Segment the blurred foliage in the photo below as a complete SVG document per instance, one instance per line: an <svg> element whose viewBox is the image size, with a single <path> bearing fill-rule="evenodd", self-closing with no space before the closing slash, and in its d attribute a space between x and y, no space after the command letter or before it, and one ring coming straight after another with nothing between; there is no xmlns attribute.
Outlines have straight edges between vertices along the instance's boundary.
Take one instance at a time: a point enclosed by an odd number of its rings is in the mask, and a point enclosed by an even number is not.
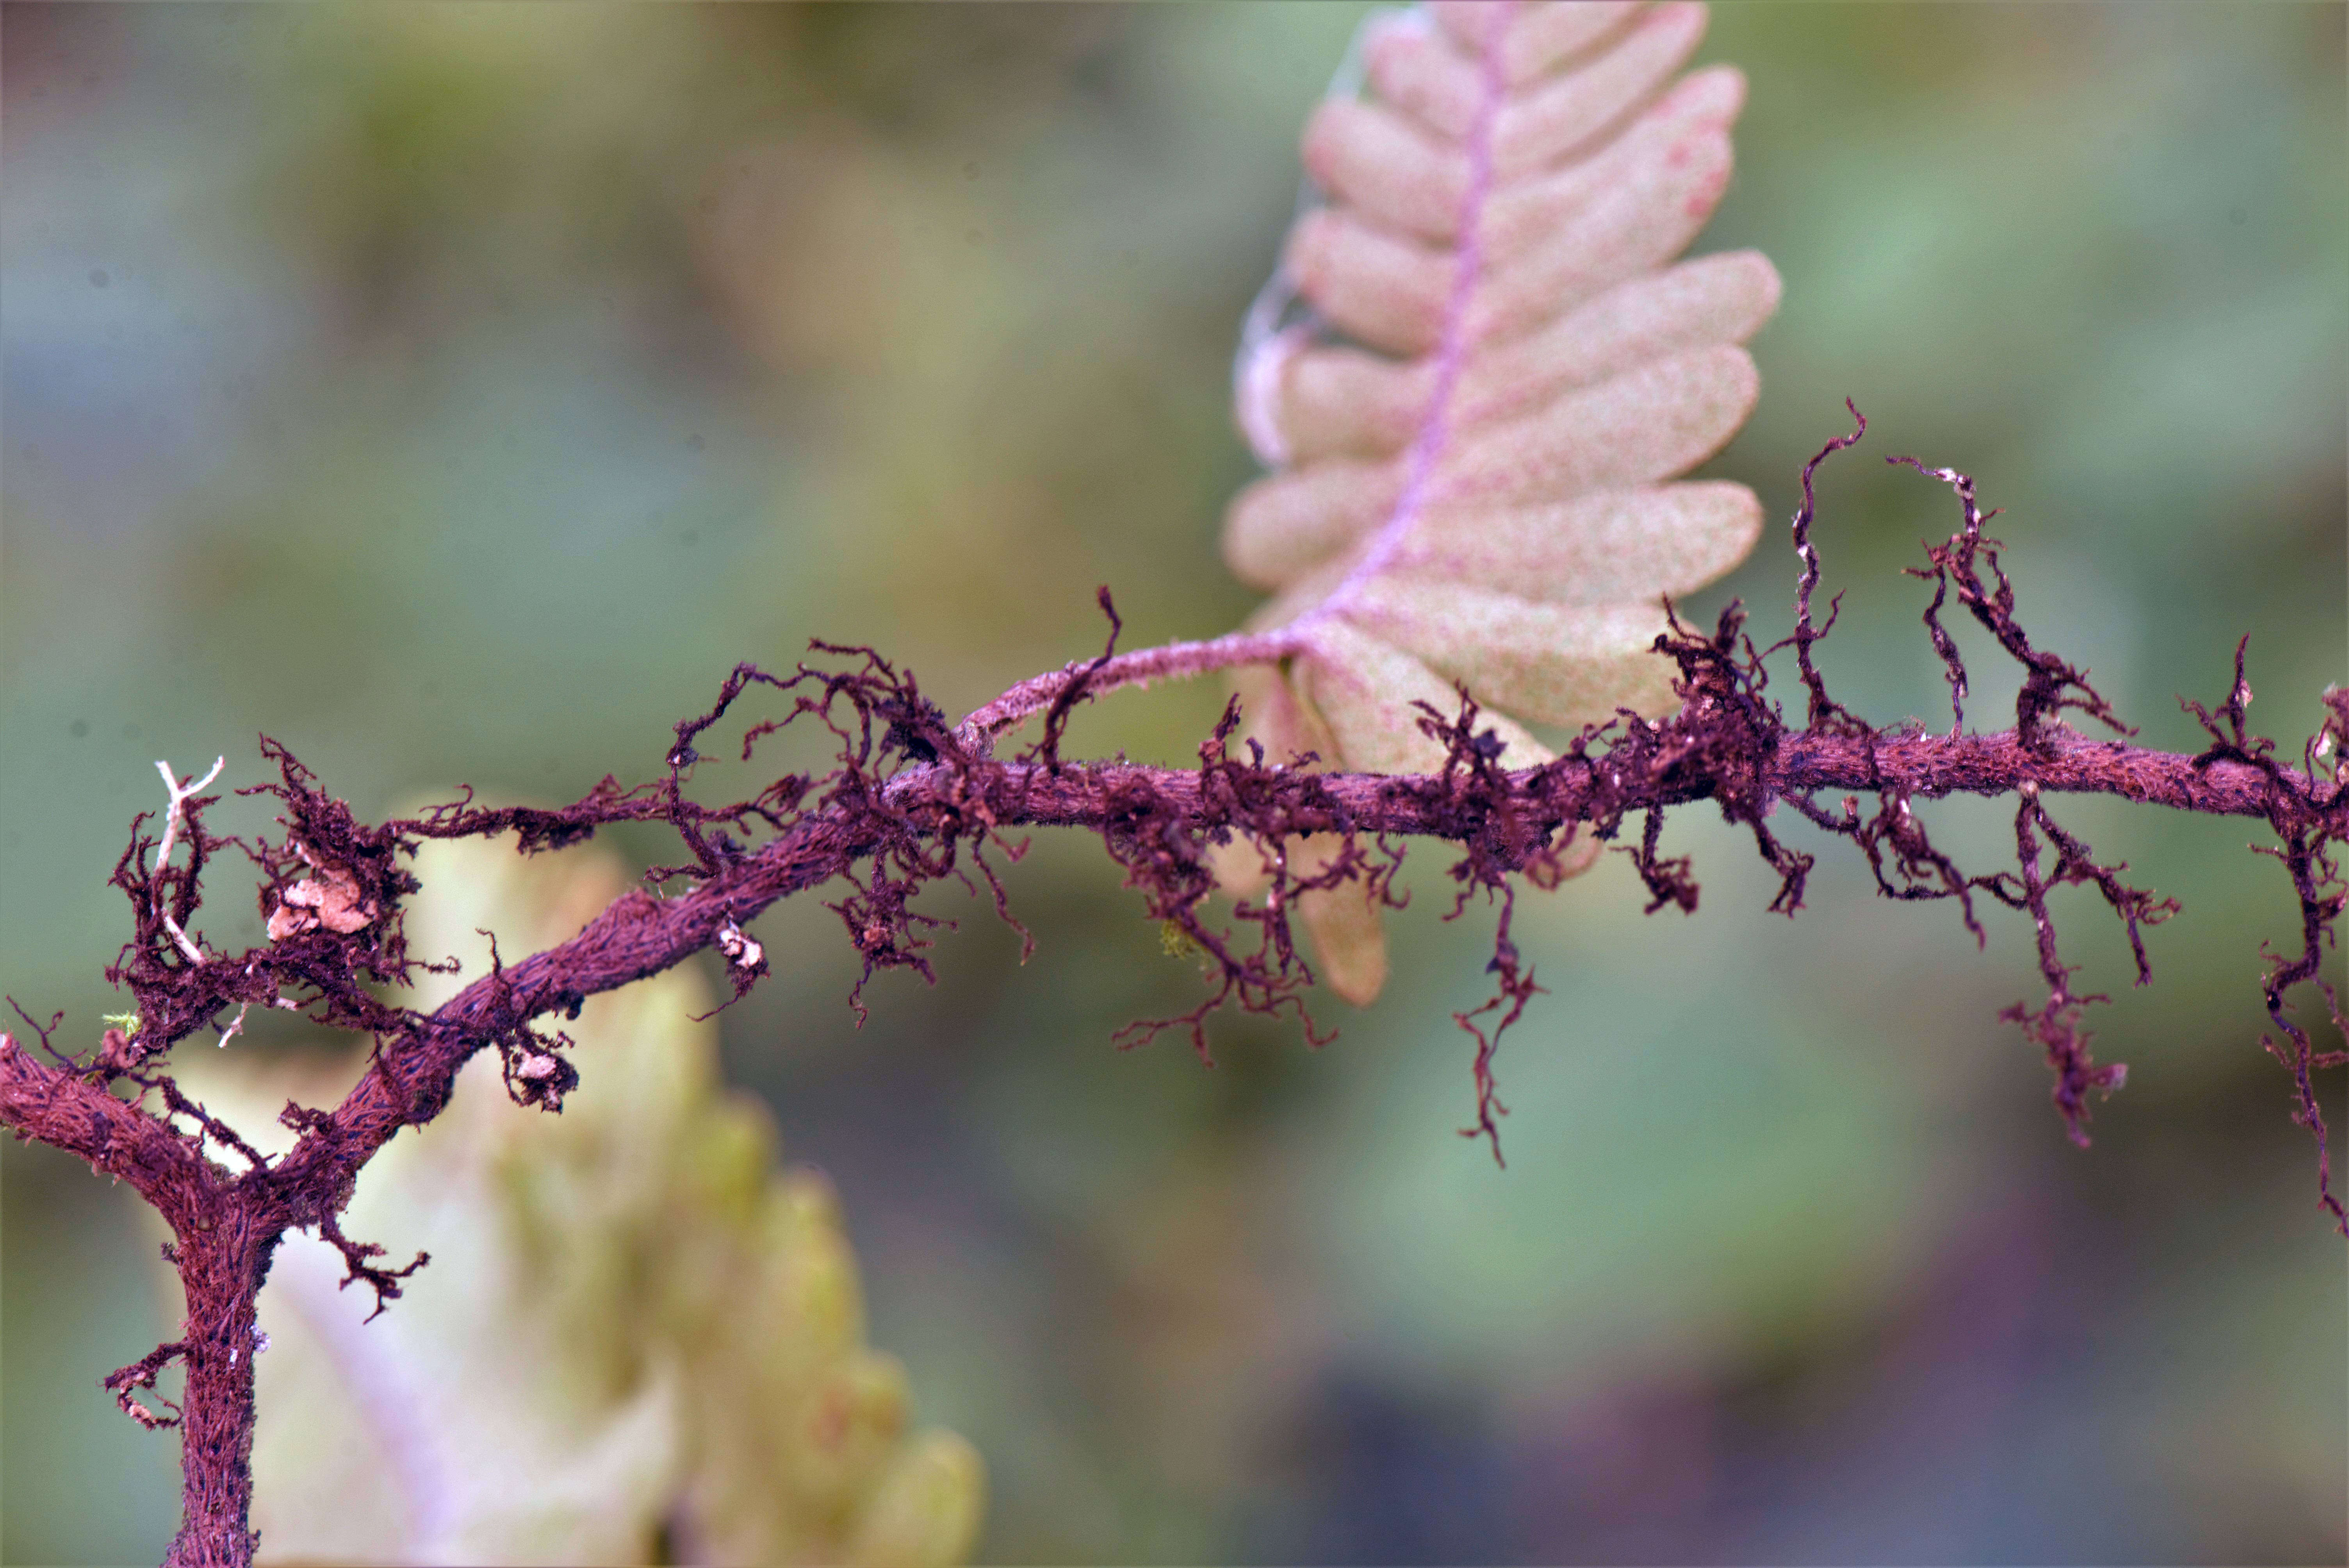
<svg viewBox="0 0 2349 1568"><path fill-rule="evenodd" d="M515 1114L491 1052L465 1068L447 1112L378 1156L344 1220L346 1234L429 1262L378 1324L370 1290L344 1288L344 1260L325 1240L296 1234L281 1247L262 1301L254 1516L266 1562L845 1563L865 1568L927 1568L964 1560L982 1513L981 1464L968 1444L947 1432L905 1433L909 1399L901 1366L865 1348L855 1266L828 1182L810 1171L776 1174L771 1119L753 1099L719 1088L712 1000L697 972L677 969L626 991L588 1000L569 1033L598 1069L554 1114ZM422 978L404 1004L430 1011L489 968L492 952L533 953L566 938L627 887L627 877L600 851L522 860L507 841L429 844L415 863L429 890L409 907L406 930L419 950L458 957L462 970ZM273 1154L295 1143L274 1116L288 1100L332 1106L367 1068L360 1055L334 1047L195 1057L181 1085Z"/></svg>
<svg viewBox="0 0 2349 1568"><path fill-rule="evenodd" d="M449 778L546 798L645 775L738 657L787 664L810 634L879 645L954 709L1100 645L1093 586L1112 584L1133 644L1225 630L1250 606L1214 558L1220 508L1251 472L1226 417L1226 359L1295 200L1295 135L1360 13L1350 6L527 8L6 7L1 177L0 987L85 1034L119 1006L98 979L124 926L104 878L163 758L258 779L250 737L276 736L367 813ZM1219 1067L1105 1044L1122 1021L1187 1006L1194 985L1089 843L1043 835L1011 883L1039 957L973 909L936 948L941 985L879 984L862 1035L842 1005L854 957L816 899L760 923L777 975L721 1020L727 1072L837 1184L870 1291L873 1342L905 1359L923 1419L966 1432L988 1460L991 1560L2338 1561L2344 1551L2344 1275L2281 1075L2258 1051L2257 945L2291 928L2289 891L2230 824L2095 801L2058 815L2187 909L2152 936L2155 986L2128 993L2121 939L2081 900L2056 907L2088 985L2115 992L2099 1047L2135 1068L2084 1156L2064 1145L2034 1056L1993 1015L2030 988L2027 934L2002 925L1979 956L1944 910L1888 909L1835 857L1795 923L1762 919L1771 888L1731 834L1689 812L1667 832L1706 880L1703 913L1644 920L1628 868L1609 866L1521 913L1516 937L1549 990L1500 1057L1508 1171L1451 1134L1469 1114L1468 1048L1445 1015L1482 998L1480 922L1445 925L1442 851L1422 852L1388 995L1323 1054L1250 1021L1218 1030ZM2349 325L2344 13L2332 5L1875 6L1726 5L1702 53L1752 77L1735 184L1699 250L1759 245L1785 276L1755 420L1707 471L1749 483L1784 517L1799 465L1860 403L1877 434L1823 476L1821 546L1845 614L1821 658L1844 699L1881 722L1947 712L1904 566L1955 518L1941 490L1875 461L1899 449L1973 471L2011 545L2025 624L2095 676L2155 746L2193 745L2172 694L2216 698L2245 631L2261 722L2293 749L2344 668ZM115 1414L95 1380L166 1335L133 1212L79 1166L5 1150L0 1557L57 1563L151 1559L170 1534L176 1456ZM1187 760L1221 700L1205 682L1088 707L1070 748ZM1791 561L1770 543L1696 611L1742 593L1768 629L1791 596ZM1946 843L1982 865L2002 853L2002 812L1959 800L1931 809ZM259 938L246 894L225 880L198 923L222 944ZM1985 722L2013 685L1970 643Z"/></svg>

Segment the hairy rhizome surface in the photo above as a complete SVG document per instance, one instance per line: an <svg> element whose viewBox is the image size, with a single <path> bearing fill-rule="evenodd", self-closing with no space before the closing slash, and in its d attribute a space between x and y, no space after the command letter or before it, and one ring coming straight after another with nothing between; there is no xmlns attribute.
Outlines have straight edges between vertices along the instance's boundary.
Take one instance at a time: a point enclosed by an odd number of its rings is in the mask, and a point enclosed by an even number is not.
<svg viewBox="0 0 2349 1568"><path fill-rule="evenodd" d="M1951 689L1950 731L1876 725L1831 695L1814 656L1837 613L1820 605L1814 474L1867 432L1859 414L1802 469L1794 624L1764 646L1733 603L1709 631L1684 624L1671 601L1733 566L1759 536L1759 504L1740 486L1675 480L1724 442L1753 405L1756 378L1740 346L1776 304L1776 274L1750 253L1675 263L1723 191L1741 78L1718 68L1673 80L1702 19L1696 7L1514 4L1437 5L1365 38L1366 97L1335 96L1307 132L1307 165L1330 199L1302 217L1243 345L1239 418L1273 473L1234 503L1225 538L1233 568L1278 597L1232 637L1121 654L1113 597L1102 654L1022 683L957 723L879 652L819 643L788 673L739 665L707 711L681 721L656 778L552 808L484 806L463 797L378 823L360 819L285 748L265 740L277 831L234 837L207 828L211 780L165 769L167 809L138 819L115 872L133 927L109 975L132 1004L91 1045L69 1052L54 1016L0 1037L0 1120L130 1184L166 1221L188 1307L182 1335L107 1377L128 1414L182 1433L186 1515L172 1562L251 1561L257 1300L289 1233L314 1232L356 1284L393 1310L419 1265L346 1228L366 1167L402 1131L442 1119L471 1062L522 1108L558 1113L582 1081L566 1024L595 999L713 949L740 999L771 968L745 925L780 898L825 886L864 972L929 969L939 919L916 903L931 882L957 881L1012 918L999 869L1029 827L1093 830L1172 947L1199 958L1208 994L1192 1012L1133 1026L1129 1044L1175 1027L1208 1053L1207 1018L1225 1005L1316 1026L1306 999L1318 976L1354 1001L1374 996L1386 971L1380 922L1409 837L1455 845L1454 914L1495 907L1491 999L1458 1018L1475 1040L1475 1135L1500 1152L1495 1052L1542 987L1511 933L1518 891L1550 888L1619 846L1661 909L1697 907L1692 867L1660 845L1668 810L1709 801L1772 868L1778 913L1801 910L1813 859L1780 834L1793 817L1852 845L1889 900L1949 902L1978 940L1992 904L2031 923L2045 997L2007 1013L2048 1059L2062 1123L2076 1142L2121 1070L2093 1058L2048 894L2074 883L2111 907L2146 977L2141 929L2176 912L2061 822L2050 797L2083 791L2263 822L2302 911L2298 943L2271 956L2261 991L2295 1117L2316 1137L2318 1201L2349 1230L2332 1188L2315 1075L2347 1063L2295 1016L2311 992L2343 1023L2321 965L2345 901L2336 854L2349 830L2349 693L2334 689L2296 758L2250 730L2243 650L2192 754L2142 749L2085 672L2031 634L1969 477L1904 458L1955 496L1956 524L1912 572L1933 585L1925 630ZM628 821L672 829L683 858L607 902L573 934L431 993L420 851L434 841L513 838L523 853L562 849ZM816 1481L825 1530L759 1529L714 1508L681 1541L718 1556L952 1555L969 1531L890 1522L930 1511L967 1519L968 1467L948 1449L901 1457L854 1326L835 1325L838 1383L812 1373L791 1385L843 1433L880 1429L855 1477ZM168 1068L175 1047L234 1037L250 1010L285 1008L369 1041L356 1079L333 1104L286 1104L270 1147L190 1094ZM1064 757L1071 711L1130 684L1227 671L1238 690L1191 769ZM754 759L761 740L792 724L830 731L835 765L711 805L690 789L709 747ZM1969 871L1933 842L1919 803L1957 791L2013 799L2013 868ZM205 939L205 880L232 851L254 868L267 941L233 953ZM1957 623L1971 623L2020 673L2011 727L1970 730ZM771 1202L802 1252L828 1246L820 1194L774 1195L755 1159L728 1175L741 1208ZM641 1354L689 1384L709 1345L688 1326ZM141 1397L174 1364L188 1380L175 1407ZM1801 687L1795 717L1770 694L1773 661ZM1008 758L998 740L1031 719L1037 738ZM726 1119L700 1092L678 1111Z"/></svg>

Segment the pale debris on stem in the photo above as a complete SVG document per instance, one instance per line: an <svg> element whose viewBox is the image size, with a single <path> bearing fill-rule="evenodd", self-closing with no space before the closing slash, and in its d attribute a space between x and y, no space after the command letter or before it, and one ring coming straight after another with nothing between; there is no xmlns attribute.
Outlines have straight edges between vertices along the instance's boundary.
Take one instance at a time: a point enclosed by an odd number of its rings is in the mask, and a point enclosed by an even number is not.
<svg viewBox="0 0 2349 1568"><path fill-rule="evenodd" d="M184 802L210 786L224 769L224 756L218 758L203 777L183 787L167 760L158 759L155 764L165 783L170 797L162 838L155 852L153 866L159 870L172 853L183 816Z"/></svg>
<svg viewBox="0 0 2349 1568"><path fill-rule="evenodd" d="M163 833L156 851L153 866L160 871L173 851L184 813L184 802L211 785L224 769L223 754L202 777L182 788L167 760L158 759L155 764L165 783L170 797ZM203 964L203 954L167 911L161 913L162 923L191 964Z"/></svg>
<svg viewBox="0 0 2349 1568"><path fill-rule="evenodd" d="M350 934L375 922L379 913L373 902L366 899L356 878L346 869L322 863L305 844L296 841L293 847L303 861L313 869L313 877L285 888L265 928L273 943L322 927L340 934Z"/></svg>
<svg viewBox="0 0 2349 1568"><path fill-rule="evenodd" d="M743 933L737 923L730 918L719 930L716 935L717 945L731 965L746 972L758 972L764 964L762 945Z"/></svg>

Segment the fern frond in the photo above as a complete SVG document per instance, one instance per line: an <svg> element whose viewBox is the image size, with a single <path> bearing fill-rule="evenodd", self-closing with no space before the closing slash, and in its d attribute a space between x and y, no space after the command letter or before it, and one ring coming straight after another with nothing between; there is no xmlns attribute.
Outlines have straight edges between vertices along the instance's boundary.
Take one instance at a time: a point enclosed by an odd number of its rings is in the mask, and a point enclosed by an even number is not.
<svg viewBox="0 0 2349 1568"><path fill-rule="evenodd" d="M1760 503L1742 485L1671 481L1721 449L1752 410L1759 380L1743 345L1776 307L1780 284L1767 259L1747 251L1677 263L1726 189L1744 77L1729 67L1674 77L1702 36L1702 5L1444 1L1373 23L1361 42L1363 91L1332 91L1305 129L1302 160L1324 198L1301 213L1248 326L1234 377L1240 424L1272 472L1237 497L1225 522L1224 554L1242 580L1275 593L1250 626L1288 629L1299 649L1286 675L1243 683L1250 731L1277 758L1311 748L1327 767L1380 772L1440 767L1443 748L1418 730L1414 701L1451 707L1456 681L1489 709L1510 767L1546 761L1550 754L1509 717L1571 726L1672 707L1671 665L1649 647L1665 624L1662 599L1710 583L1742 560L1760 532ZM1319 919L1304 910L1340 993L1365 1002L1385 973L1376 918Z"/></svg>

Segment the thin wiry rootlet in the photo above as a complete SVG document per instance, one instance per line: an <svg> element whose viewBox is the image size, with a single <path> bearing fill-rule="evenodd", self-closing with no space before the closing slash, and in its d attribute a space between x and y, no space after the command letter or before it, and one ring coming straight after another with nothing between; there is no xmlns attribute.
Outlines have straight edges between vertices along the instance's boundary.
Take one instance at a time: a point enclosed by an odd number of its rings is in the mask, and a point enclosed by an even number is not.
<svg viewBox="0 0 2349 1568"><path fill-rule="evenodd" d="M1709 635L1671 618L1652 646L1676 668L1677 714L1654 719L1623 709L1537 768L1507 769L1503 738L1472 699L1420 707L1416 721L1441 765L1402 776L1316 771L1312 756L1235 749L1236 701L1187 770L1063 758L1065 724L1114 656L1117 620L1102 656L1039 680L1041 738L1012 759L995 758L985 726L954 727L913 678L871 650L823 644L790 676L738 665L708 712L678 723L661 778L628 789L610 779L563 809L479 809L467 795L419 816L365 824L275 742L261 742L279 778L250 789L281 803L277 836L216 836L203 823L219 799L177 779L160 840L142 813L112 877L131 903L132 934L108 975L133 996L136 1014L80 1055L57 1047L57 1019L26 1022L36 1050L0 1035L0 1122L129 1182L168 1221L189 1307L186 1334L106 1378L127 1411L153 1426L185 1425L187 1493L178 1561L248 1558L254 1298L287 1230L316 1229L386 1305L423 1258L393 1269L336 1222L366 1161L401 1128L430 1122L474 1052L495 1049L515 1101L555 1112L579 1079L564 1036L540 1021L717 945L740 996L766 969L740 927L778 899L838 880L836 912L864 965L852 1004L877 971L906 967L927 977L933 916L914 907L926 886L954 879L1012 918L991 851L1016 860L1007 830L1067 825L1094 830L1171 944L1201 955L1208 992L1191 1012L1121 1030L1124 1046L1176 1028L1206 1057L1207 1019L1221 1006L1294 1018L1319 1043L1290 916L1303 893L1348 886L1392 905L1407 837L1454 843L1454 917L1480 896L1497 906L1491 999L1457 1020L1475 1038L1475 1136L1499 1146L1493 1060L1501 1036L1541 989L1510 931L1518 879L1544 886L1594 842L1628 854L1657 909L1698 905L1691 863L1660 847L1668 809L1706 799L1747 831L1781 882L1771 910L1794 914L1814 861L1769 825L1775 802L1859 850L1888 898L1951 901L1979 942L1978 894L2032 917L2046 1000L2005 1013L2047 1057L2066 1130L2083 1144L2092 1099L2120 1086L2122 1068L2093 1060L2072 974L2057 948L2046 892L2064 882L2094 886L2123 923L2146 980L2141 928L2176 913L2054 820L2049 796L2085 791L2268 821L2302 912L2297 949L2271 953L2262 989L2274 1030L2263 1043L2290 1073L2295 1116L2317 1139L2320 1202L2349 1232L2333 1186L2314 1075L2349 1063L2349 1050L2319 1048L2289 998L2313 982L2337 1032L2343 1013L2319 967L2348 896L2337 859L2349 832L2349 690L2335 690L2296 768L2248 729L2244 647L2217 709L2189 702L2210 743L2190 757L2087 739L2061 721L2069 710L2127 733L2083 673L2030 640L1970 479L1932 469L1958 496L1961 524L1916 573L1935 583L1924 622L1949 675L1954 723L1949 735L1875 727L1829 696L1812 655L1836 617L1815 618L1814 470L1865 431L1864 422L1806 465L1792 539L1801 564L1792 632L1758 649L1733 603ZM398 985L419 964L403 939L402 903L419 886L400 863L424 840L516 834L523 853L578 841L609 822L668 822L686 851L561 945L493 969L429 1016L381 1002L367 985ZM274 1161L183 1093L159 1064L172 1047L204 1031L232 1033L250 1006L289 1007L374 1041L369 1068L338 1107L285 1109L296 1146ZM702 738L760 688L789 699L785 710L748 726L740 751L802 719L827 727L840 745L832 772L781 777L747 799L706 806L687 794ZM1913 803L1955 791L2016 798L2013 868L1970 874L1935 847ZM1985 736L1961 727L1968 674L1940 617L1954 602L2024 669L2013 728ZM272 939L242 954L215 951L199 930L205 871L232 848L252 862ZM1265 892L1215 913L1210 853L1240 833L1274 849ZM1791 646L1807 711L1798 728L1767 693L1769 657ZM183 1403L159 1416L134 1397L175 1361L188 1369ZM1310 834L1337 846L1309 869L1290 864L1286 848Z"/></svg>

